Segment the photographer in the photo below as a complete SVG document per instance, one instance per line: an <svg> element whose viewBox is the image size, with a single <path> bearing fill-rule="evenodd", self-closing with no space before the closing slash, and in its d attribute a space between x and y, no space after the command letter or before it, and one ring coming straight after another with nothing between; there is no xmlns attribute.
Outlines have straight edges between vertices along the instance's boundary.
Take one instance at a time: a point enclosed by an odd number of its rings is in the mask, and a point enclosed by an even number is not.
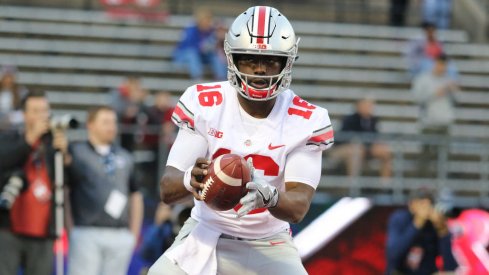
<svg viewBox="0 0 489 275"><path fill-rule="evenodd" d="M387 262L387 270L386 274L390 275L405 274L432 274L438 271L436 264L436 257L441 256L443 260L443 271L452 271L456 269L457 265L451 250L452 237L447 226L446 217L433 204L434 199L430 191L422 188L411 191L408 208L395 211L391 216L388 223L388 231L386 252Z"/></svg>
<svg viewBox="0 0 489 275"><path fill-rule="evenodd" d="M43 92L36 91L26 95L21 104L25 122L25 128L21 131L0 132L0 259L0 275L14 275L18 274L19 267L23 267L25 275L51 275L53 270L53 244L55 237L54 190L54 157L56 149L66 154L68 143L64 131L57 129L50 130L50 110L49 103Z"/></svg>

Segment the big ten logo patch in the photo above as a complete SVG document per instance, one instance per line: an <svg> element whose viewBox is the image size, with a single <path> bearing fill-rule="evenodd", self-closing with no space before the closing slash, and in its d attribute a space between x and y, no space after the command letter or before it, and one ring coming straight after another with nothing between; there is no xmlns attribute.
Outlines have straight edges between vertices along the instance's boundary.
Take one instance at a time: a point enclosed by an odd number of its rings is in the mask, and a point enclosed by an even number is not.
<svg viewBox="0 0 489 275"><path fill-rule="evenodd" d="M209 135L217 138L222 138L223 136L223 132L220 131L216 129L212 128L210 128L208 132Z"/></svg>

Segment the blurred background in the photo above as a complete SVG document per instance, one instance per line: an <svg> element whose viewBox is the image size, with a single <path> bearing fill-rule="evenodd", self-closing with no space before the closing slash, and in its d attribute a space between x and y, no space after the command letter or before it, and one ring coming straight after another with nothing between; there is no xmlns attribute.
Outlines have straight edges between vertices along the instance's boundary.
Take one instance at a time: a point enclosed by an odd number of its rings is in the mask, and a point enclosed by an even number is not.
<svg viewBox="0 0 489 275"><path fill-rule="evenodd" d="M5 131L21 126L23 120L18 100L29 90L39 89L46 91L54 117L69 114L81 122L81 127L67 130L70 141L85 139L86 131L83 125L89 106L113 105L119 117L119 143L131 152L137 167L136 173L144 198L145 210L143 228L128 274L141 274L156 259L142 247L150 228L171 224L168 235L172 237L191 205L171 207L159 204L158 180L162 174L167 154L177 131L171 122L172 109L178 98L188 86L199 82L226 79L226 63L222 48L223 35L235 16L250 6L265 4L275 7L288 17L300 37L299 58L294 66L292 90L308 101L328 109L335 131L335 146L323 155L323 175L310 210L303 222L293 226L295 235L312 228L311 235L296 240L309 274L383 274L387 266L386 249L388 221L392 212L407 205L409 192L421 188L432 190L435 204L454 223L468 209L489 209L489 0L305 0L301 1L175 0L0 0L0 130ZM181 57L192 47L183 34L188 26L205 24L207 19L211 35L206 47L197 49L201 58L195 60ZM485 233L477 241L486 253L489 234ZM312 241L318 244L304 250Z"/></svg>

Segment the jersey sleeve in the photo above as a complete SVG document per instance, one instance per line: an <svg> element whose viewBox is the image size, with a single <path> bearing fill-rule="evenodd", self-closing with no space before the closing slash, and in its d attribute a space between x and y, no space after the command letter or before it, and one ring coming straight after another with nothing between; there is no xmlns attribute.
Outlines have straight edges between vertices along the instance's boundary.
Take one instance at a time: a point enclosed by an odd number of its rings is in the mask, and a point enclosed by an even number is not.
<svg viewBox="0 0 489 275"><path fill-rule="evenodd" d="M334 143L334 133L331 121L329 117L327 109L322 108L317 110L317 116L314 116L312 122L311 133L306 143L306 147L311 150L316 151L323 151L329 149Z"/></svg>
<svg viewBox="0 0 489 275"><path fill-rule="evenodd" d="M185 171L186 170L194 165L196 159L200 157L205 157L207 150L208 145L207 140L200 135L197 134L185 129L180 129L176 138L169 152L166 165L174 167L181 171Z"/></svg>
<svg viewBox="0 0 489 275"><path fill-rule="evenodd" d="M195 94L195 90L194 86L188 88L180 98L173 111L171 118L174 123L180 128L183 129L188 130L195 133L196 131L195 123L198 118L198 114L199 108L196 101L197 96Z"/></svg>
<svg viewBox="0 0 489 275"><path fill-rule="evenodd" d="M203 110L200 105L198 97L197 86L191 86L183 93L178 102L174 108L171 118L172 122L176 124L179 128L178 134L170 150L167 161L167 166L171 166L183 171L194 165L196 159L200 157L205 157L208 149L208 144L205 133L203 129L203 125L205 120Z"/></svg>
<svg viewBox="0 0 489 275"><path fill-rule="evenodd" d="M305 184L310 186L316 189L319 183L321 175L322 159L322 152L318 150L308 150L308 148L303 147L299 147L290 153L287 157L285 169L284 174L284 182L297 182ZM309 165L304 165L305 162Z"/></svg>

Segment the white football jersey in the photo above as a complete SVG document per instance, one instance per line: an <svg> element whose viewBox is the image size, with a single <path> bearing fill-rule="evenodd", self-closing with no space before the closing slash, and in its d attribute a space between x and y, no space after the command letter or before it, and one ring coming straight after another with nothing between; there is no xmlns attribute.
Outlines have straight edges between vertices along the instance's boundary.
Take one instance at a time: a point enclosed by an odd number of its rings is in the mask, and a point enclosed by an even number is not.
<svg viewBox="0 0 489 275"><path fill-rule="evenodd" d="M285 191L285 184L288 180L284 177L287 155L291 152L298 149L313 150L325 150L333 144L333 129L326 109L310 104L299 97L291 90L285 90L279 95L271 112L267 118L259 119L252 117L241 108L237 98L239 95L228 81L196 85L189 87L181 97L174 111L172 119L179 127L192 131L206 139L208 143L207 158L213 159L222 154L231 153L240 155L247 159L252 157L254 168L264 175L266 180L280 191ZM289 224L272 216L267 209L257 209L242 218L237 218L235 208L228 211L214 211L203 202L195 200L195 206L191 214L194 219L205 222L220 232L238 237L255 239L267 237L289 228ZM303 182L316 188L318 182Z"/></svg>

